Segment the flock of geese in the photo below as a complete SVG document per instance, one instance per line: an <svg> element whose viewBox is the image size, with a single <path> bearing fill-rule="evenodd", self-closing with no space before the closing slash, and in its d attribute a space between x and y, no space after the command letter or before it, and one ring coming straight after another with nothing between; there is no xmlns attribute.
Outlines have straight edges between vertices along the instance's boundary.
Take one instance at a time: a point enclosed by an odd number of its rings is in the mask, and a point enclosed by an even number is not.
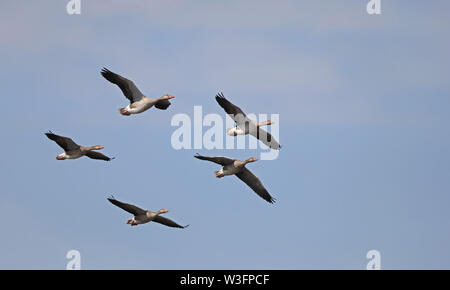
<svg viewBox="0 0 450 290"><path fill-rule="evenodd" d="M171 104L169 100L175 98L172 95L166 94L158 98L154 98L146 97L136 86L134 82L103 67L101 74L105 79L119 87L124 95L131 103L127 106L119 109L120 114L127 116L141 113L153 107L162 110L166 110ZM258 139L272 149L278 150L282 147L270 134L260 127L273 124L273 121L256 122L248 118L244 112L237 106L228 101L221 92L215 97L217 102L236 123L235 127L227 130L227 134L231 136L244 135L250 134ZM225 157L210 157L197 154L195 158L216 163L222 166L221 170L215 171L215 177L220 178L230 175L235 175L246 184L263 199L270 203L274 203L275 199L268 192L258 177L251 172L245 165L257 161L257 159L253 157L243 161ZM71 138L57 135L50 131L44 134L51 140L57 143L65 152L56 156L56 160L75 159L85 156L89 158L107 161L111 161L114 157L109 157L97 151L105 148L101 145L89 146L82 146L74 142ZM107 201L133 215L132 219L127 220L127 224L134 226L147 223L153 221L170 227L181 228L186 228L167 218L160 216L169 211L163 208L155 212L142 209L134 205L122 202L117 200L112 196Z"/></svg>

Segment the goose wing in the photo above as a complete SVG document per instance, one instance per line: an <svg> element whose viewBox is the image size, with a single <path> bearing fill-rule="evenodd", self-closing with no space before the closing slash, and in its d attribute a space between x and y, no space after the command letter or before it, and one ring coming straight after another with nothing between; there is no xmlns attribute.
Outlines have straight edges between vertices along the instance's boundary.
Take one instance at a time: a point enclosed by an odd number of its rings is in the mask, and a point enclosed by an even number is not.
<svg viewBox="0 0 450 290"><path fill-rule="evenodd" d="M159 100L154 106L159 109L164 110L166 110L171 104L169 100Z"/></svg>
<svg viewBox="0 0 450 290"><path fill-rule="evenodd" d="M88 151L84 154L88 157L92 159L95 159L109 161L115 158L111 158L99 152L94 151L90 150L92 151Z"/></svg>
<svg viewBox="0 0 450 290"><path fill-rule="evenodd" d="M225 157L211 157L203 156L198 154L194 156L194 157L201 160L205 160L213 162L219 164L223 166L233 163L236 160Z"/></svg>
<svg viewBox="0 0 450 290"><path fill-rule="evenodd" d="M265 200L270 203L274 203L275 199L270 195L263 185L259 178L255 175L249 170L245 167L243 167L243 168L240 172L235 174L235 175L245 183L256 193Z"/></svg>
<svg viewBox="0 0 450 290"><path fill-rule="evenodd" d="M189 226L190 225L182 226L171 220L167 218L163 217L159 215L157 215L152 221L165 225L171 227L181 228L185 228Z"/></svg>
<svg viewBox="0 0 450 290"><path fill-rule="evenodd" d="M112 83L116 84L121 90L126 98L130 100L130 104L138 101L141 100L144 96L141 91L137 88L133 81L132 81L113 72L105 68L103 68L101 72L102 76L106 79Z"/></svg>
<svg viewBox="0 0 450 290"><path fill-rule="evenodd" d="M237 106L228 101L224 96L223 93L220 93L215 96L217 102L225 111L237 124L238 126L243 125L247 122L251 122L250 121L246 116L246 114Z"/></svg>
<svg viewBox="0 0 450 290"><path fill-rule="evenodd" d="M133 205L126 203L121 202L112 197L107 199L109 200L108 201L126 211L134 215L134 216L145 215L146 213L146 211L134 205Z"/></svg>
<svg viewBox="0 0 450 290"><path fill-rule="evenodd" d="M47 133L44 134L49 138L49 139L54 141L55 142L67 152L69 151L76 150L80 147L79 145L75 143L72 139L67 137L61 136L54 134L50 131Z"/></svg>
<svg viewBox="0 0 450 290"><path fill-rule="evenodd" d="M281 146L273 136L262 128L254 126L251 126L249 132L251 135L255 137L269 147L269 148L278 150L282 147Z"/></svg>

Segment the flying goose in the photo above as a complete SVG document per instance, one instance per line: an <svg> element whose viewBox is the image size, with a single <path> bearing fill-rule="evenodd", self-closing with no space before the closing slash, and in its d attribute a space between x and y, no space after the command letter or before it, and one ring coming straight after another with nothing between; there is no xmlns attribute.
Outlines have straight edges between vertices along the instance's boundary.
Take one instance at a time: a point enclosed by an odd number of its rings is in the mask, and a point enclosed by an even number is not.
<svg viewBox="0 0 450 290"><path fill-rule="evenodd" d="M272 149L280 150L281 146L272 136L271 134L260 128L261 126L274 124L273 121L256 122L248 118L244 112L237 106L228 101L224 96L223 93L218 93L215 98L218 103L225 111L236 123L236 127L227 129L227 135L232 136L251 134Z"/></svg>
<svg viewBox="0 0 450 290"><path fill-rule="evenodd" d="M111 71L105 68L104 67L101 71L102 76L110 82L116 84L121 90L126 98L130 100L130 105L124 108L120 108L119 111L122 115L127 116L144 112L153 106L157 108L162 110L166 110L170 105L169 99L175 98L172 95L166 94L158 98L151 98L144 96L134 83L134 82Z"/></svg>
<svg viewBox="0 0 450 290"><path fill-rule="evenodd" d="M108 161L115 159L104 155L102 153L93 151L94 150L100 150L104 148L103 146L97 145L89 147L81 146L77 144L70 138L61 136L54 134L50 131L45 134L49 139L55 141L59 146L63 148L65 152L61 154L57 155L56 159L59 160L72 159L76 159L81 157L86 156L92 159L96 159Z"/></svg>
<svg viewBox="0 0 450 290"><path fill-rule="evenodd" d="M117 200L112 196L108 200L113 204L130 213L135 216L131 219L127 220L126 224L130 224L131 226L135 226L140 224L144 224L152 221L171 227L181 228L185 228L190 225L182 226L167 218L161 216L160 214L166 213L169 211L163 208L156 212L148 210L144 210L134 205L129 204L121 202Z"/></svg>
<svg viewBox="0 0 450 290"><path fill-rule="evenodd" d="M270 203L274 203L275 199L270 195L263 185L258 177L245 167L246 164L257 161L257 158L252 157L244 161L239 160L235 159L231 159L226 157L212 157L202 156L198 154L193 157L201 160L205 160L213 162L222 165L222 169L215 171L215 175L218 179L228 175L235 175L245 183L256 193L265 200Z"/></svg>

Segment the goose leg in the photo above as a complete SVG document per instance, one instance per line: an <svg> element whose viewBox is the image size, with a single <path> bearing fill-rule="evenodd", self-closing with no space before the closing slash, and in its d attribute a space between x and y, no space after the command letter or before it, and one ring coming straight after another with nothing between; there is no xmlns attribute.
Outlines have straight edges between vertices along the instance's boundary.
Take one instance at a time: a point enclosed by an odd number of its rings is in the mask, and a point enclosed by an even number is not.
<svg viewBox="0 0 450 290"><path fill-rule="evenodd" d="M215 171L215 175L217 178L221 178L225 176L223 170L218 170L220 171Z"/></svg>

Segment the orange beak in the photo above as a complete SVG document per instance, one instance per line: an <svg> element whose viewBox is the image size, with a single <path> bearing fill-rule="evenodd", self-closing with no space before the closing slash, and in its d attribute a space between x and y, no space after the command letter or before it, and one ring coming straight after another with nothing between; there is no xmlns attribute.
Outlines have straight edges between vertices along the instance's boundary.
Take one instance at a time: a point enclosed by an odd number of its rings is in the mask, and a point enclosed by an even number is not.
<svg viewBox="0 0 450 290"><path fill-rule="evenodd" d="M169 99L173 99L175 97L171 95L168 96Z"/></svg>

